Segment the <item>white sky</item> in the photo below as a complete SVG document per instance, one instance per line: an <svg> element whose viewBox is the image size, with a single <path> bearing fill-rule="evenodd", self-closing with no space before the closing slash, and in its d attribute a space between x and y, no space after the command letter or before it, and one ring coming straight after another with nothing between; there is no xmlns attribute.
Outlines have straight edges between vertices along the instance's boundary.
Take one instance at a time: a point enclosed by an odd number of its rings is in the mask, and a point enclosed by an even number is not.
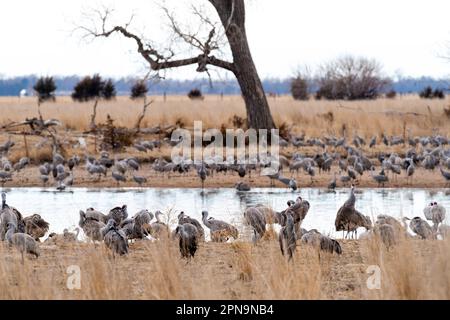
<svg viewBox="0 0 450 320"><path fill-rule="evenodd" d="M300 64L314 66L343 54L361 55L377 59L382 63L387 74L393 76L399 73L403 75L444 77L450 75L450 62L438 57L446 53L446 45L450 43L449 0L383 0L373 1L351 0L254 0L247 3L247 31L252 52L259 71L262 77L289 77ZM103 39L90 42L83 40L80 33L72 33L75 25L80 23L82 13L93 7L97 8L102 4L114 5L118 21L125 21L133 11L136 15L136 25L150 38L161 42L169 36L160 26L165 26L167 22L152 0L112 0L95 2L91 0L0 0L0 75L9 76L33 74L44 75L100 74L114 77L143 74L145 64L135 52L134 43L117 38ZM190 78L205 77L194 72L192 67L168 73L167 77ZM169 5L186 7L187 2L204 3L207 10L211 7L206 0L165 0ZM177 11L186 24L190 16L185 9Z"/></svg>

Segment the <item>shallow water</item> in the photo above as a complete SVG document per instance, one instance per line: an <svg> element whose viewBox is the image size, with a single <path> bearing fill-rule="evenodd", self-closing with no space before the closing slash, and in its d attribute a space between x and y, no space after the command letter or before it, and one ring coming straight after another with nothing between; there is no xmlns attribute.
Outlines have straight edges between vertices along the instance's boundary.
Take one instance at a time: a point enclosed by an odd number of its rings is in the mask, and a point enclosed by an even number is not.
<svg viewBox="0 0 450 320"><path fill-rule="evenodd" d="M222 188L205 189L203 193L200 189L195 188L175 189L155 188L143 189L100 189L78 188L64 192L59 192L38 188L13 188L5 190L8 194L7 203L15 207L25 216L37 213L50 223L50 231L60 233L65 228L74 229L78 223L80 209L84 210L89 207L93 207L105 213L115 206L127 205L130 216L140 210L145 208L151 211L160 210L168 215L168 219L173 227L176 223L176 217L180 211L200 220L202 210L207 209L212 217L236 224L242 230L242 212L249 206L260 204L268 205L279 211L286 208L286 202L291 199L295 200L298 195L310 202L311 208L302 226L308 229L314 228L324 233L339 237L343 234L334 232L334 220L338 209L348 197L349 189L343 189L332 192L316 188L306 188L294 193L285 189L271 188L255 188L248 192L238 192L234 189ZM357 199L356 208L363 213L374 218L379 214L388 214L398 218L419 216L424 218L423 209L429 201L436 201L444 205L448 211L446 222L450 222L450 197L445 195L444 190L403 189L359 189L356 195Z"/></svg>

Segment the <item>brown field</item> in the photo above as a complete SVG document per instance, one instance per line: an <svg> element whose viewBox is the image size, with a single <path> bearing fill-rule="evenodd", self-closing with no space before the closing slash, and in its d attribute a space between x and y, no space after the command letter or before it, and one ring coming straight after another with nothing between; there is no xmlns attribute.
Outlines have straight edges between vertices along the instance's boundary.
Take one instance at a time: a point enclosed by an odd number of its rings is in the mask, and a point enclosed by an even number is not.
<svg viewBox="0 0 450 320"><path fill-rule="evenodd" d="M450 120L444 109L450 105L449 97L445 100L428 100L420 99L416 96L404 96L394 99L381 99L374 101L316 101L298 102L287 96L269 99L273 115L278 126L283 126L298 134L304 132L307 137L321 137L325 135L335 135L341 137L345 126L347 136L350 141L355 133L369 139L374 135L380 136L380 134L407 136L429 135L437 133L447 136L450 132ZM245 118L245 108L242 100L239 96L224 97L222 101L219 96L208 96L202 101L193 101L181 96L169 96L165 103L162 97L153 97L154 101L142 123L142 127L149 127L171 125L178 123L188 128L193 126L193 121L202 119L204 128L219 128L223 125L233 128L232 117L236 115ZM58 130L58 135L64 143L68 155L77 154L84 156L87 152L94 155L99 152L95 148L96 142L93 136L82 134L88 127L93 103L75 103L68 97L58 97L56 103L45 103L40 107L44 119L53 118L59 119L63 125ZM146 186L163 187L199 187L199 182L193 171L186 176L177 174L162 176L152 171L146 163L161 156L170 159L170 147L165 146L142 154L131 146L116 155L120 157L136 156L144 163L143 173L149 180ZM107 114L111 115L116 125L132 128L141 110L142 102L133 101L126 97L118 97L115 101L99 103L98 110L97 123L104 123ZM27 136L28 152L24 145L24 137L11 131L0 130L0 143L5 142L10 136L17 144L8 156L13 163L24 156L29 156L35 165L51 159L51 141L39 147L35 147L42 141L41 137ZM25 98L5 97L0 99L0 126L37 116L37 107L35 98ZM391 178L388 187L429 187L440 188L445 187L445 181L440 175L439 170L431 172L419 168L411 185L407 184L406 177ZM40 186L36 168L30 167L14 176L13 181L6 182L5 186ZM80 186L111 187L115 185L110 177L97 181L85 173L83 166L75 170L75 185ZM339 172L338 168L333 168L330 174L317 174L313 182L302 172L296 177L300 187L311 186L326 187L332 178L333 172ZM373 148L363 147L364 152L375 160L378 152L396 152L402 155L410 147L401 145L392 147L379 144ZM207 179L206 186L213 187L233 187L238 180L236 176L220 175L218 179ZM323 150L317 147L281 148L281 154L289 157L296 152L312 155ZM251 178L245 177L251 185L264 187L269 185L269 179L255 174ZM377 187L370 175L366 173L358 182L360 187ZM87 150L76 148L77 138L83 136L87 142ZM143 139L160 139L161 135L139 137ZM122 186L135 186L134 182L127 182ZM284 176L292 176L286 168Z"/></svg>
<svg viewBox="0 0 450 320"><path fill-rule="evenodd" d="M448 264L450 256L450 241L427 241L409 238L388 251L376 240L364 241L342 240L343 254L338 256L325 253L318 254L313 248L298 244L294 260L291 264L282 258L277 241L265 240L257 246L238 241L233 243L206 243L200 246L195 258L188 263L179 258L177 243L169 240L158 242L142 241L131 244L129 256L113 258L103 246L84 243L47 245L41 243L41 255L38 259L26 258L22 265L20 254L0 244L0 280L0 299L450 299L450 270ZM66 288L70 274L66 269L73 265L79 266L81 273L81 288L73 290ZM372 265L379 266L381 271L381 288L373 290L367 288L367 280L371 275L367 268Z"/></svg>

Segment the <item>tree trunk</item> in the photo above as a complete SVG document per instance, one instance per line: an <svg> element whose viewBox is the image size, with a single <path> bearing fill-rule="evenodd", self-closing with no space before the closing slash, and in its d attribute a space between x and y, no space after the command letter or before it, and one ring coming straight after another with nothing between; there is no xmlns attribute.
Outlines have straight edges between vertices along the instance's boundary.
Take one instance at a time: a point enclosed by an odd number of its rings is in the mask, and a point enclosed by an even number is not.
<svg viewBox="0 0 450 320"><path fill-rule="evenodd" d="M235 70L234 73L240 86L245 103L247 112L247 119L249 128L258 129L273 129L275 126L264 90L251 54L246 34L245 23L245 5L244 0L210 0L217 12L226 31L227 36L232 53Z"/></svg>

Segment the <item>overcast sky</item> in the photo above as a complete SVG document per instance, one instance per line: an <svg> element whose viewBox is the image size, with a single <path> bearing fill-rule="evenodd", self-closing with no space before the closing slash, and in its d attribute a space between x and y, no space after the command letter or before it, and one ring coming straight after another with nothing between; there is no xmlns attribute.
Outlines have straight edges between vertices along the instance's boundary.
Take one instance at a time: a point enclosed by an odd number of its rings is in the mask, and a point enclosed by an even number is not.
<svg viewBox="0 0 450 320"><path fill-rule="evenodd" d="M392 76L398 75L446 77L450 75L450 63L441 58L450 42L449 0L382 0L374 1L352 0L249 0L247 7L247 27L250 46L261 77L290 77L299 65L309 65L313 67L337 56L346 54L361 55L377 59L383 64L385 73ZM106 4L115 8L117 21L123 21L134 12L136 16L134 28L144 31L147 37L163 44L168 35L165 28L167 21L151 0L115 0L94 2L90 0L0 0L0 75L9 76L34 74L41 75L81 75L97 73L115 77L143 74L145 66L142 60L135 52L135 45L118 37L91 42L83 40L80 32L73 33L74 26L80 23L83 13L102 4ZM177 16L187 25L192 18L188 13L186 3L205 3L205 10L212 9L206 0L165 0L170 7L181 6ZM168 73L167 77L192 78L205 77L194 72L192 67Z"/></svg>

